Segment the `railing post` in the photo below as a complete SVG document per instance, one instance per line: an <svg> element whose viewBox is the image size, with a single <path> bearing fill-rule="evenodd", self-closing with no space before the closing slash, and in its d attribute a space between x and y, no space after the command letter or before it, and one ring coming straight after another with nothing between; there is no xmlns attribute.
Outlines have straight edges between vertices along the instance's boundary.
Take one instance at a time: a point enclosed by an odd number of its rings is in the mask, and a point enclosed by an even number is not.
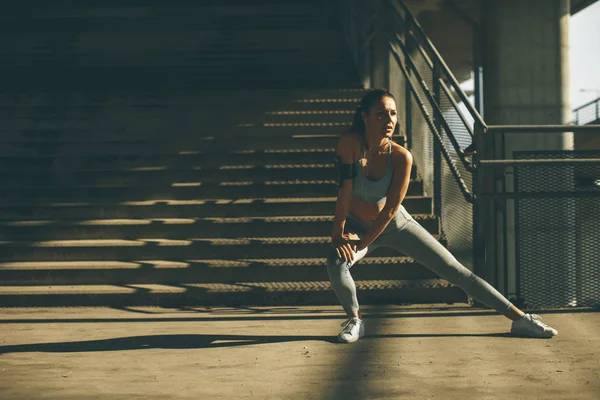
<svg viewBox="0 0 600 400"><path fill-rule="evenodd" d="M472 188L472 192L475 197L475 201L473 205L473 237L472 241L473 245L473 271L476 275L483 276L484 274L486 262L486 243L484 234L485 208L486 200L482 195L484 191L481 183L484 173L477 161L484 155L484 129L482 125L476 121L474 125L474 139L476 146L476 152L474 155L474 160L475 170L473 171Z"/></svg>
<svg viewBox="0 0 600 400"><path fill-rule="evenodd" d="M412 101L409 78L410 80L410 69L408 69L408 73L406 78L405 87L405 122L406 145L409 150L412 149ZM410 54L412 48L411 41L407 39L409 38L411 19L409 18L405 18L405 25L404 42L408 53Z"/></svg>
<svg viewBox="0 0 600 400"><path fill-rule="evenodd" d="M434 168L433 179L434 188L433 199L433 207L434 215L441 216L442 210L442 189L441 180L442 176L441 169L442 165L441 144L434 137L433 144L433 164ZM440 78L440 68L437 60L434 60L433 69L433 94L436 104L440 104L441 91ZM434 106L434 125L442 138L442 124L441 122L442 116L438 115L437 108Z"/></svg>
<svg viewBox="0 0 600 400"><path fill-rule="evenodd" d="M475 24L472 29L473 35L473 59L474 81L474 91L475 109L483 118L484 113L483 98L483 77L482 54L482 46L481 33L482 29L479 24Z"/></svg>

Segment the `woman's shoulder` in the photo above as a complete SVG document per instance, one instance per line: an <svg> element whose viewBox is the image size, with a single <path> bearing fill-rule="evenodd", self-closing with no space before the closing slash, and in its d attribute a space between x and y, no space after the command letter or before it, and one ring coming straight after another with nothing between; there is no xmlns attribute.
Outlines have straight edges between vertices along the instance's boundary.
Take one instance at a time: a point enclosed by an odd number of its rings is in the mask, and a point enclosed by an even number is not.
<svg viewBox="0 0 600 400"><path fill-rule="evenodd" d="M356 160L356 155L360 153L360 149L362 145L362 135L358 132L353 131L349 130L342 133L338 141L337 147L337 151L338 155L345 154Z"/></svg>
<svg viewBox="0 0 600 400"><path fill-rule="evenodd" d="M359 132L352 130L348 130L341 133L339 141L341 142L352 143L360 145L362 143L362 139L363 135Z"/></svg>
<svg viewBox="0 0 600 400"><path fill-rule="evenodd" d="M397 162L404 164L412 164L412 155L410 151L404 147L395 142L391 142L392 144L392 148L391 150L392 154L392 158Z"/></svg>

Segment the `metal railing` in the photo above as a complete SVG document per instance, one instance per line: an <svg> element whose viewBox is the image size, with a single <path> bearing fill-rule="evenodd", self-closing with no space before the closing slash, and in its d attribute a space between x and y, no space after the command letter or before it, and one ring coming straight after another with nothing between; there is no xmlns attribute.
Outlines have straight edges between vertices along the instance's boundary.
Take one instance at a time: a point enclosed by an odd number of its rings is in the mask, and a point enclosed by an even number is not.
<svg viewBox="0 0 600 400"><path fill-rule="evenodd" d="M600 254L597 250L600 240L600 150L520 150L514 146L523 146L523 137L528 135L539 142L566 141L577 143L577 136L600 134L600 126L559 126L488 126L478 139L478 154L483 157L478 163L480 186L478 193L478 208L481 212L476 219L486 250L478 253L475 263L486 266L482 269L485 278L519 306L530 308L541 307L600 306Z"/></svg>
<svg viewBox="0 0 600 400"><path fill-rule="evenodd" d="M599 98L583 105L573 110L574 118L574 125L585 125L594 122L600 123L600 98Z"/></svg>

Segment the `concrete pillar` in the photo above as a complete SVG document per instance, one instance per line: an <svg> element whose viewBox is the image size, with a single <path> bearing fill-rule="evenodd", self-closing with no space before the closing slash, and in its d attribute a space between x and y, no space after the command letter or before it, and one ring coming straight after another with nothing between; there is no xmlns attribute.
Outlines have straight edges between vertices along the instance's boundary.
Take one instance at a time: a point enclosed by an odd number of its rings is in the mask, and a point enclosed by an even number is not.
<svg viewBox="0 0 600 400"><path fill-rule="evenodd" d="M487 0L482 2L483 65L484 105L485 122L489 125L562 125L571 121L571 109L569 95L569 58L568 35L570 12L570 0ZM574 213L565 212L565 200L554 208L531 201L509 201L495 203L500 206L486 215L486 238L494 238L497 251L492 260L488 260L487 275L495 275L498 288L506 288L509 297L516 292L517 263L522 270L533 266L518 260L516 223L520 233L530 239L536 237L556 250L549 254L537 253L534 265L543 274L543 264L554 271L547 270L544 274L563 277L562 287L553 287L554 282L545 287L542 281L536 282L535 292L547 292L549 296L563 296L562 303L569 303L573 291L568 276L572 275L574 236L568 228L573 226L575 218ZM550 134L518 132L494 137L488 136L485 141L496 139L485 145L485 149L495 149L493 153L481 154L484 159L514 159L517 151L528 152L542 150L573 150L573 134ZM484 171L484 180L495 184L498 191L512 192L515 188L514 171L507 169L495 171ZM572 172L567 168L560 171L562 187L553 187L548 190L569 190L572 186ZM516 207L528 215L527 219L516 216ZM499 273L490 270L493 264L501 267ZM529 190L520 182L519 190Z"/></svg>
<svg viewBox="0 0 600 400"><path fill-rule="evenodd" d="M484 36L483 54L485 114L487 125L510 124L567 124L571 119L571 108L569 96L569 57L568 36L570 13L569 0L487 0L482 3L482 24Z"/></svg>

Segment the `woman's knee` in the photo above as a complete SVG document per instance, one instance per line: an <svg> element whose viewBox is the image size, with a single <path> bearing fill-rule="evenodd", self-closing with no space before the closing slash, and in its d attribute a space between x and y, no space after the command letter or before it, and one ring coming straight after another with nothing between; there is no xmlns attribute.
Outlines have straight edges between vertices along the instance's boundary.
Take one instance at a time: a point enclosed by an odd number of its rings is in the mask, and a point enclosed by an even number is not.
<svg viewBox="0 0 600 400"><path fill-rule="evenodd" d="M340 275L345 272L349 270L351 264L346 261L338 256L335 249L331 249L327 256L327 268L330 275L333 274Z"/></svg>
<svg viewBox="0 0 600 400"><path fill-rule="evenodd" d="M454 284L462 288L470 286L477 278L475 274L467 268L458 262L453 263L449 263L448 267L442 277Z"/></svg>

